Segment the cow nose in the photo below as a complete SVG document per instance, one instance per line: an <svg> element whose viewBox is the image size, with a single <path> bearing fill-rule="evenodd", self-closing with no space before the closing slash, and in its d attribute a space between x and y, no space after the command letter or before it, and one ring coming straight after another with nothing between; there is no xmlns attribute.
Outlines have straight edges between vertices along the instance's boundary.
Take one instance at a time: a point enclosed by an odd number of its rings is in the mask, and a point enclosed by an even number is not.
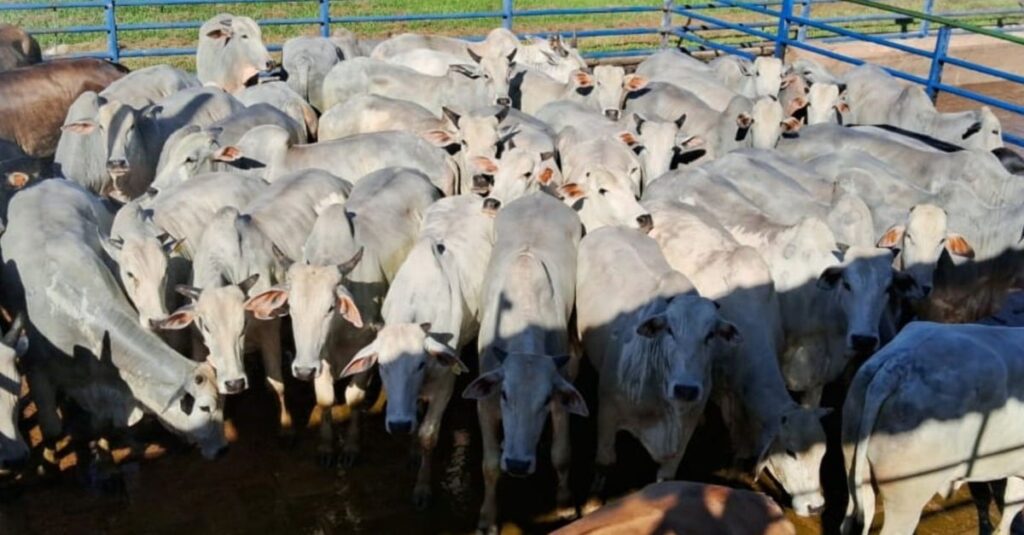
<svg viewBox="0 0 1024 535"><path fill-rule="evenodd" d="M653 226L653 217L649 214L644 214L637 217L636 221L643 232L648 233L652 230Z"/></svg>
<svg viewBox="0 0 1024 535"><path fill-rule="evenodd" d="M493 198L486 198L483 203L483 208L485 212L492 213L496 213L501 206L501 201Z"/></svg>
<svg viewBox="0 0 1024 535"><path fill-rule="evenodd" d="M246 378L242 377L237 379L229 380L224 382L224 389L226 394L236 394L246 390L247 386L247 382Z"/></svg>
<svg viewBox="0 0 1024 535"><path fill-rule="evenodd" d="M821 504L808 507L808 512L812 515L818 515L824 511L825 507L824 503Z"/></svg>
<svg viewBox="0 0 1024 535"><path fill-rule="evenodd" d="M389 433L394 434L408 434L412 432L413 424L410 420L387 420L386 426Z"/></svg>
<svg viewBox="0 0 1024 535"><path fill-rule="evenodd" d="M292 370L294 378L304 381L310 381L316 377L319 373L318 367L311 367L293 366Z"/></svg>
<svg viewBox="0 0 1024 535"><path fill-rule="evenodd" d="M489 176L485 175L475 175L472 180L473 184L473 192L480 194L484 194L488 193L492 184L492 180Z"/></svg>
<svg viewBox="0 0 1024 535"><path fill-rule="evenodd" d="M859 352L864 352L873 351L876 347L878 343L878 338L874 336L856 335L851 335L851 344L853 349Z"/></svg>
<svg viewBox="0 0 1024 535"><path fill-rule="evenodd" d="M510 98L506 96L507 97L498 97L496 100L497 105L505 107L509 107L512 103Z"/></svg>
<svg viewBox="0 0 1024 535"><path fill-rule="evenodd" d="M614 109L608 109L604 111L604 115L608 118L615 121L619 120L620 114L621 114L620 110Z"/></svg>
<svg viewBox="0 0 1024 535"><path fill-rule="evenodd" d="M523 477L529 475L530 469L532 463L528 460L512 459L506 459L505 462L506 468L506 472L510 475L519 477Z"/></svg>
<svg viewBox="0 0 1024 535"><path fill-rule="evenodd" d="M932 290L932 286L930 285L922 285L921 288L922 291L924 296L929 296Z"/></svg>
<svg viewBox="0 0 1024 535"><path fill-rule="evenodd" d="M673 394L676 399L683 401L692 402L697 400L700 395L700 387L695 385L679 384L673 385Z"/></svg>

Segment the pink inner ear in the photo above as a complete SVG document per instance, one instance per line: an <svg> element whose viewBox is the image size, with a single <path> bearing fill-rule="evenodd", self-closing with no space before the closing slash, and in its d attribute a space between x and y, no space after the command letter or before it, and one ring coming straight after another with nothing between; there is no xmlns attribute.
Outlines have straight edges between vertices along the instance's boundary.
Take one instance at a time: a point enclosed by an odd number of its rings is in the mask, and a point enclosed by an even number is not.
<svg viewBox="0 0 1024 535"><path fill-rule="evenodd" d="M271 319L275 317L277 312L287 303L288 293L282 290L268 290L249 299L245 304L245 309L251 312L259 319Z"/></svg>
<svg viewBox="0 0 1024 535"><path fill-rule="evenodd" d="M541 184L546 185L552 180L554 172L552 168L545 168L538 177L538 180Z"/></svg>
<svg viewBox="0 0 1024 535"><path fill-rule="evenodd" d="M23 188L29 181L29 177L27 174L20 172L13 172L8 175L7 180L8 183L12 188L19 189Z"/></svg>
<svg viewBox="0 0 1024 535"><path fill-rule="evenodd" d="M627 132L622 132L619 137L625 143L629 145L633 145L637 143L636 139L631 133Z"/></svg>
<svg viewBox="0 0 1024 535"><path fill-rule="evenodd" d="M593 82L591 77L585 73L577 73L575 77L577 84L582 87L586 87L592 85Z"/></svg>
<svg viewBox="0 0 1024 535"><path fill-rule="evenodd" d="M647 79L641 76L633 75L626 83L626 88L631 91L635 91L641 89L647 85Z"/></svg>
<svg viewBox="0 0 1024 535"><path fill-rule="evenodd" d="M497 172L498 168L496 164L490 159L486 157L473 157L473 163L479 170L483 172L492 174Z"/></svg>
<svg viewBox="0 0 1024 535"><path fill-rule="evenodd" d="M429 141L435 144L442 145L446 145L452 143L452 137L448 133L441 130L431 130L426 133L425 136Z"/></svg>
<svg viewBox="0 0 1024 535"><path fill-rule="evenodd" d="M560 192L565 196L571 199L581 197L585 194L582 189L578 184L574 183L564 184L560 189Z"/></svg>
<svg viewBox="0 0 1024 535"><path fill-rule="evenodd" d="M878 247L889 248L897 245L903 233L897 229L893 228L886 231L886 232L879 241L877 245Z"/></svg>
<svg viewBox="0 0 1024 535"><path fill-rule="evenodd" d="M338 298L338 310L340 314L354 326L361 329L364 325L358 308L352 299L346 296L343 296Z"/></svg>
<svg viewBox="0 0 1024 535"><path fill-rule="evenodd" d="M221 161L230 162L235 161L241 157L241 151L237 148L233 146L228 146L219 150L216 154L216 159Z"/></svg>

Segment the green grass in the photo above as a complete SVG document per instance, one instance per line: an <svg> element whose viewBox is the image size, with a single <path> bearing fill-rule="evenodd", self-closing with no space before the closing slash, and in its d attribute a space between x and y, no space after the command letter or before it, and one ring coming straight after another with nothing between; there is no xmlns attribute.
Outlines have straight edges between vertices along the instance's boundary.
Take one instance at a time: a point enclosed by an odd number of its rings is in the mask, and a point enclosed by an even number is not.
<svg viewBox="0 0 1024 535"><path fill-rule="evenodd" d="M198 22L222 12L230 12L258 19L315 18L318 14L318 2L314 0L252 4L225 3L182 6L117 7L118 24L131 24L147 22ZM386 15L455 12L496 12L501 10L501 0L332 0L331 16ZM516 17L513 28L518 32L565 31L601 28L653 28L660 25L661 13L649 13L555 17ZM481 35L502 22L499 18L463 20L353 24L347 26L361 36L379 38L407 31L426 32L450 35ZM0 11L0 21L32 29L49 29L73 26L104 24L104 10L97 8ZM169 30L121 31L118 39L123 49L178 47L194 47L196 29ZM660 0L515 0L516 10L557 7L660 6ZM38 35L43 49L63 45L73 52L106 50L106 37L104 33ZM620 50L655 46L658 41L658 35L581 39L583 50ZM935 12L995 8L1020 8L1016 0L936 0ZM814 5L812 14L814 18L879 13L852 3ZM264 40L269 44L278 44L295 35L317 33L318 26L264 26ZM764 16L732 9L703 11L728 20L750 22L770 20ZM191 67L191 57L126 59L125 63L132 67L167 61L186 68ZM729 31L709 30L701 32L702 36L732 43L749 43L752 38ZM864 32L899 31L892 21L859 23L846 26ZM890 0L888 4L911 9L921 9L922 0ZM978 16L960 20L976 24L991 25L995 23L995 16ZM1024 23L1024 12L1004 18L1004 24ZM0 0L6 3L27 3L41 0ZM684 24L687 18L677 15L675 24ZM677 0L677 5L686 6L687 0ZM822 32L810 32L811 37L820 36ZM767 33L773 33L775 28L766 28ZM56 0L57 5L69 0Z"/></svg>

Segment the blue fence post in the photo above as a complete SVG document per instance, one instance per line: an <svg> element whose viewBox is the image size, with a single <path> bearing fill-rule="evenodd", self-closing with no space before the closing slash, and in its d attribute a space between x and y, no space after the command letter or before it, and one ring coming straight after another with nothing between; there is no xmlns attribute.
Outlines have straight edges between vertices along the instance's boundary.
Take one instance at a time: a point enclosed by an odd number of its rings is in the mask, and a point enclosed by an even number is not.
<svg viewBox="0 0 1024 535"><path fill-rule="evenodd" d="M513 26L514 6L514 0L502 0L502 24L505 29L511 30Z"/></svg>
<svg viewBox="0 0 1024 535"><path fill-rule="evenodd" d="M116 0L107 0L104 5L105 13L105 22L107 37L108 55L111 61L118 62L120 59L120 55L116 19Z"/></svg>
<svg viewBox="0 0 1024 535"><path fill-rule="evenodd" d="M924 0L923 8L922 11L928 15L932 15L934 6L934 0ZM927 36L930 30L930 20L924 19L921 23L921 28L920 33L922 37Z"/></svg>
<svg viewBox="0 0 1024 535"><path fill-rule="evenodd" d="M319 0L319 15L320 33L322 37L330 37L330 0Z"/></svg>
<svg viewBox="0 0 1024 535"><path fill-rule="evenodd" d="M660 32L660 48L668 48L669 36L672 26L673 15L672 10L674 6L674 0L664 0L662 10L663 14Z"/></svg>
<svg viewBox="0 0 1024 535"><path fill-rule="evenodd" d="M926 90L929 96L934 102L938 94L937 84L941 83L942 76L942 72L948 49L951 33L951 28L947 26L943 26L939 29L936 41L935 50L932 58Z"/></svg>
<svg viewBox="0 0 1024 535"><path fill-rule="evenodd" d="M778 23L775 51L776 58L784 59L787 45L789 40L789 26L790 18L793 13L794 0L782 0L780 15Z"/></svg>
<svg viewBox="0 0 1024 535"><path fill-rule="evenodd" d="M802 0L801 17L806 19L810 18L811 10L812 0ZM805 41L807 29L805 25L800 25L798 31L797 36L797 40L801 42Z"/></svg>

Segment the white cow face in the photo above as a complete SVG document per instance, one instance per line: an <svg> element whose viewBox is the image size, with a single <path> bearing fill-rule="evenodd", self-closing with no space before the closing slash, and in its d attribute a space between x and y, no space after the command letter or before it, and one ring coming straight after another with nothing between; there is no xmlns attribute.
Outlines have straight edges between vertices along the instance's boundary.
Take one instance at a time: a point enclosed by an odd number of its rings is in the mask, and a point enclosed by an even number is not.
<svg viewBox="0 0 1024 535"><path fill-rule="evenodd" d="M184 182L201 173L215 170L213 155L220 147L214 136L214 132L195 128L189 133L184 135L175 142L168 142L166 151L162 153L159 168L153 185L163 188Z"/></svg>
<svg viewBox="0 0 1024 535"><path fill-rule="evenodd" d="M756 92L758 96L773 97L778 95L782 84L783 65L780 59L772 57L759 57L754 60L754 68L756 76Z"/></svg>
<svg viewBox="0 0 1024 535"><path fill-rule="evenodd" d="M392 434L411 433L417 428L417 402L420 398L424 383L431 377L438 377L445 374L455 375L469 370L458 358L454 349L440 342L429 334L431 323L418 324L405 324L385 325L378 333L375 341L357 353L340 376L344 377L368 371L377 364L388 398L385 426Z"/></svg>
<svg viewBox="0 0 1024 535"><path fill-rule="evenodd" d="M474 175L472 189L473 193L495 199L505 204L529 193L546 187L561 185L562 177L556 165L553 152L539 154L518 149L514 149L507 153L499 163L492 159L480 157L473 160Z"/></svg>
<svg viewBox="0 0 1024 535"><path fill-rule="evenodd" d="M624 100L628 93L641 90L647 85L648 81L644 76L633 74L626 75L622 67L603 65L595 67L593 77L595 84L595 96L600 110L608 119L619 120Z"/></svg>
<svg viewBox="0 0 1024 535"><path fill-rule="evenodd" d="M773 149L781 136L785 133L790 134L797 132L800 127L800 121L792 117L785 117L781 104L774 98L764 97L755 102L751 114L747 118L753 147L763 149ZM743 127L742 121L739 127Z"/></svg>
<svg viewBox="0 0 1024 535"><path fill-rule="evenodd" d="M919 286L923 295L927 296L932 290L935 269L943 250L960 257L973 258L974 254L973 249L964 237L958 234L949 232L947 226L947 215L944 210L934 205L924 204L912 208L906 225L893 225L879 240L877 246L893 249L897 254L899 268L911 275Z"/></svg>
<svg viewBox="0 0 1024 535"><path fill-rule="evenodd" d="M823 290L835 292L835 296L846 320L846 350L852 354L870 354L877 349L879 342L878 330L881 318L891 295L913 299L922 297L919 286L910 275L895 271L892 267L892 253L884 249L853 247L847 251L844 265L831 267L824 270L818 280L818 287Z"/></svg>
<svg viewBox="0 0 1024 535"><path fill-rule="evenodd" d="M179 243L165 233L158 236L131 236L127 238L115 237L104 240L103 244L106 251L118 264L118 275L129 299L135 306L138 311L141 324L147 329L151 328L151 321L167 316L165 299L168 256Z"/></svg>
<svg viewBox="0 0 1024 535"><path fill-rule="evenodd" d="M191 303L180 308L165 318L152 322L155 328L172 330L181 329L195 323L209 352L208 361L215 372L218 392L225 394L235 394L246 390L248 383L243 361L245 337L248 318L245 308L247 294L260 277L257 273L237 284L203 289L181 285L175 290L190 299Z"/></svg>
<svg viewBox="0 0 1024 535"><path fill-rule="evenodd" d="M500 393L500 405L504 436L502 447L501 466L503 471L511 475L524 476L532 474L536 468L536 449L549 412L554 404L559 404L569 413L584 416L589 414L583 397L558 371L570 360L568 355L555 357L526 353L508 353L494 345L490 349L501 363L500 367L482 375L472 382L463 393L464 398L480 400Z"/></svg>
<svg viewBox="0 0 1024 535"><path fill-rule="evenodd" d="M517 54L516 48L504 55L495 56L489 55L478 55L470 47L467 51L471 58L479 64L483 77L487 84L492 86L495 97L494 104L506 107L511 106L512 102L509 93L509 83L516 67L515 58Z"/></svg>
<svg viewBox="0 0 1024 535"><path fill-rule="evenodd" d="M817 83L810 86L807 101L807 124L833 123L841 122L839 116L839 89L837 85L829 83Z"/></svg>
<svg viewBox="0 0 1024 535"><path fill-rule="evenodd" d="M563 184L558 190L566 204L576 211L588 232L604 226L625 226L638 229L645 233L649 232L653 227L653 219L649 212L640 205L633 188L631 180L625 177L611 173L603 169L596 169L582 173L581 181Z"/></svg>
<svg viewBox="0 0 1024 535"><path fill-rule="evenodd" d="M184 385L184 393L163 412L158 416L173 431L185 437L189 442L198 446L204 458L214 459L226 450L227 446L223 425L223 398L219 396L215 384L215 371L206 363L198 365Z"/></svg>
<svg viewBox="0 0 1024 535"><path fill-rule="evenodd" d="M791 497L795 512L800 516L810 516L821 512L824 507L824 500L819 473L826 447L826 439L820 419L832 409L811 409L800 407L794 404L782 414L778 426L769 431L775 435L768 444L768 454L757 467L758 474L765 465L771 474Z"/></svg>
<svg viewBox="0 0 1024 535"><path fill-rule="evenodd" d="M295 262L287 270L286 285L273 287L252 297L244 306L258 319L271 319L285 315L291 316L296 349L296 354L292 366L292 374L298 379L308 381L318 377L322 370L321 351L336 319L343 319L357 329L363 327L363 320L352 295L344 284L344 277L361 261L362 253L362 248L351 259L340 265L317 266Z"/></svg>
<svg viewBox="0 0 1024 535"><path fill-rule="evenodd" d="M650 182L682 164L687 163L703 155L704 140L697 136L687 134L682 129L686 119L685 113L675 121L649 121L639 115L633 114L633 123L639 147L639 158L643 165L643 173L645 184Z"/></svg>

